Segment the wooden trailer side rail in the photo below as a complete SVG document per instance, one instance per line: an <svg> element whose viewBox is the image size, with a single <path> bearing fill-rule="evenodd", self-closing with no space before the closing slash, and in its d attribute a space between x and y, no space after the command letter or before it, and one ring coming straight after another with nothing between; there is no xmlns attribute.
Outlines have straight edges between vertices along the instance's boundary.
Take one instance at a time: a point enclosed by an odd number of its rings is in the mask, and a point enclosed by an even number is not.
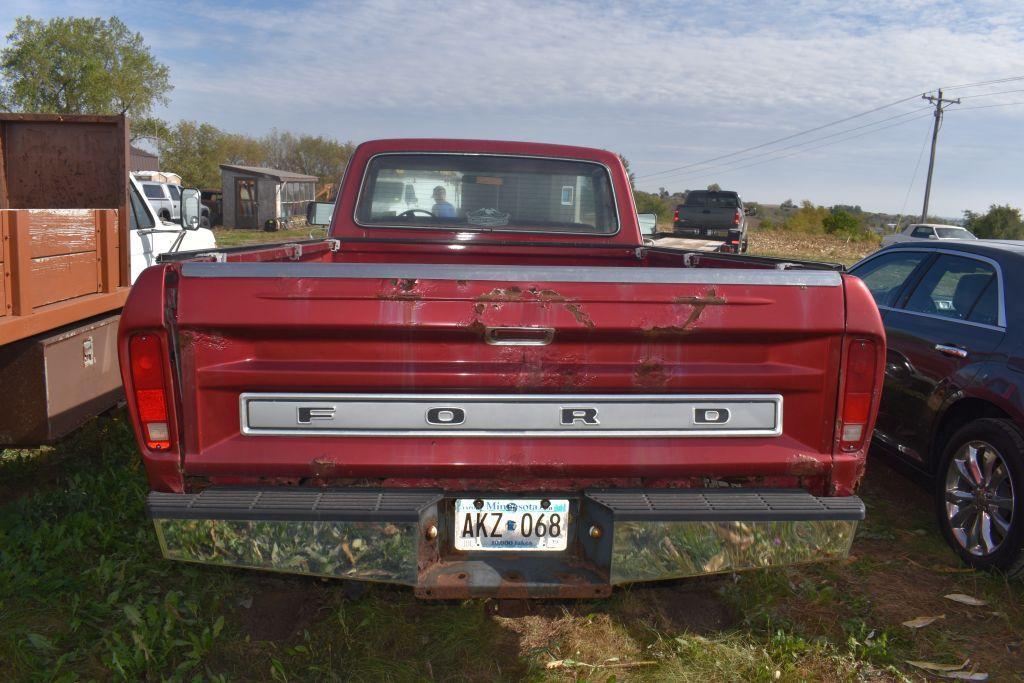
<svg viewBox="0 0 1024 683"><path fill-rule="evenodd" d="M120 308L126 299L128 288L120 286L121 227L117 210L109 209L0 209L0 268L4 276L0 293L0 345L28 337L65 325Z"/></svg>

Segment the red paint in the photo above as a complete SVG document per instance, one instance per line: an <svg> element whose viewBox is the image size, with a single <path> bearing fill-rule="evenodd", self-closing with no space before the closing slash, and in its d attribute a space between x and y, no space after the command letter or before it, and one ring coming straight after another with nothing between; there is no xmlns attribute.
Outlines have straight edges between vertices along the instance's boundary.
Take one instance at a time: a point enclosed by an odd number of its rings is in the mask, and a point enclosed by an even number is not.
<svg viewBox="0 0 1024 683"><path fill-rule="evenodd" d="M163 360L175 394L168 417L179 440L169 453L143 452L153 489L182 491L186 480L231 482L292 481L316 485L338 479L434 482L450 489L485 488L524 490L551 482L611 480L693 486L707 479L804 487L818 494L851 495L863 471L863 445L844 451L837 435L844 357L851 338L872 342L881 372L884 338L878 311L859 279L844 277L842 287L812 287L721 284L626 284L563 282L283 278L233 279L179 277L180 264L147 269L133 289L121 322L122 369L128 391L132 390L126 343L133 333L157 334L163 345L177 339L177 368ZM684 268L682 253L635 252L642 242L626 174L617 155L601 150L521 143L433 140L367 142L355 151L329 234L343 240L341 251L332 252L327 242L303 246L302 262L496 264ZM781 393L784 397L784 433L781 437L565 439L561 438L245 437L239 430L239 394L244 391L431 393ZM609 167L618 201L621 230L614 236L470 233L457 251L431 241L452 240L449 231L359 227L351 217L367 159L378 152L416 150L537 155L597 161ZM491 346L482 341L485 327L553 327L555 341L548 346ZM278 246L229 255L229 261L289 261L295 250ZM696 268L766 268L762 263L702 255ZM878 402L877 389L871 395L865 432L870 433ZM418 244L352 242L358 238L423 240ZM140 444L139 410L131 408ZM531 243L575 243L553 249ZM497 246L510 240L528 242L523 246Z"/></svg>

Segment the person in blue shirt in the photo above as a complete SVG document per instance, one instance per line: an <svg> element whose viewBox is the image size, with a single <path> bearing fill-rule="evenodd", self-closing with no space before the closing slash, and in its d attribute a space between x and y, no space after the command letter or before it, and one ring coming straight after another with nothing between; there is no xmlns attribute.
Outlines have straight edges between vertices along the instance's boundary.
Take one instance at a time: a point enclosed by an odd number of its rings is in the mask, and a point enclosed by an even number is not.
<svg viewBox="0 0 1024 683"><path fill-rule="evenodd" d="M435 186L432 196L435 202L431 211L435 217L442 218L457 218L457 213L455 207L450 203L446 201L446 189L442 186Z"/></svg>

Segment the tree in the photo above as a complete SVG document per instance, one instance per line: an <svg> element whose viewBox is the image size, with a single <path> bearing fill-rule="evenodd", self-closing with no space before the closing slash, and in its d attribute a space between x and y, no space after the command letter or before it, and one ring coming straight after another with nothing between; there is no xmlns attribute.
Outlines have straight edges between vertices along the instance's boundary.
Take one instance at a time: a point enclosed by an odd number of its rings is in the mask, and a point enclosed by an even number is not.
<svg viewBox="0 0 1024 683"><path fill-rule="evenodd" d="M0 104L11 110L39 113L87 114L123 114L133 119L148 117L155 105L168 103L167 94L172 88L167 67L155 59L139 33L133 33L119 18L55 18L45 22L26 16L17 19L13 31L7 35L8 44L0 54Z"/></svg>
<svg viewBox="0 0 1024 683"><path fill-rule="evenodd" d="M191 121L180 121L158 140L157 145L163 168L170 169L182 176L183 181L189 186L210 187L220 186L221 182L219 164L228 162L225 152L230 137L213 125ZM249 163L259 163L255 158Z"/></svg>
<svg viewBox="0 0 1024 683"><path fill-rule="evenodd" d="M342 143L334 139L317 136L303 135L297 136L288 132L280 132L275 129L261 140L266 156L265 162L268 166L305 174L317 176L321 183L339 182L349 159L354 151L354 145L350 142Z"/></svg>
<svg viewBox="0 0 1024 683"><path fill-rule="evenodd" d="M1015 240L1024 239L1024 223L1019 209L1006 205L990 205L988 213L980 214L970 211L964 211L965 227L980 238L1009 239Z"/></svg>
<svg viewBox="0 0 1024 683"><path fill-rule="evenodd" d="M707 190L710 191L721 191L721 186L717 183L712 183L707 186Z"/></svg>
<svg viewBox="0 0 1024 683"><path fill-rule="evenodd" d="M659 222L667 222L671 216L671 211L669 207L658 195L640 191L634 191L634 199L638 213L652 213L657 215Z"/></svg>
<svg viewBox="0 0 1024 683"><path fill-rule="evenodd" d="M781 203L780 208L783 210L791 210L797 208L792 200L793 199L787 199Z"/></svg>
<svg viewBox="0 0 1024 683"><path fill-rule="evenodd" d="M857 219L850 213L842 209L834 210L822 219L822 226L826 233L846 236L855 236L863 231Z"/></svg>

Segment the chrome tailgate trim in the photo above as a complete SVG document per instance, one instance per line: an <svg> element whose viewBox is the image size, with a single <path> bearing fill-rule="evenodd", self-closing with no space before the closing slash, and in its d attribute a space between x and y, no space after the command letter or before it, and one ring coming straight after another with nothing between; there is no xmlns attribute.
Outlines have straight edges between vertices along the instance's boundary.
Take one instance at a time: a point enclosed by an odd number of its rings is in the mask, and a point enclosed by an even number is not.
<svg viewBox="0 0 1024 683"><path fill-rule="evenodd" d="M782 395L775 394L683 395L647 395L369 394L243 393L240 397L240 429L245 436L269 436L542 437L732 437L779 436L782 432Z"/></svg>

